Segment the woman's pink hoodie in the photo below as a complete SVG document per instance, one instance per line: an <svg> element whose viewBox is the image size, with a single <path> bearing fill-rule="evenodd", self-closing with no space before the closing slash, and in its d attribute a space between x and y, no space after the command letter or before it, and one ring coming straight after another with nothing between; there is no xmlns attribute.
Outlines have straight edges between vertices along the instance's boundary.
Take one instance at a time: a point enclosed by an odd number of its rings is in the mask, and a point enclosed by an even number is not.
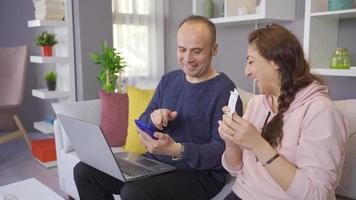
<svg viewBox="0 0 356 200"><path fill-rule="evenodd" d="M248 200L276 200L280 199L287 200L299 200L303 199L312 200L326 199L330 200L335 199L335 189L339 181L343 164L345 151L344 146L347 137L347 126L345 121L328 97L328 92L326 87L314 82L297 93L295 99L290 106L283 119L284 123L283 128L283 138L280 147L276 149L280 155L296 166L297 170L294 178L290 186L287 191L283 190L276 182L260 162L256 161L255 155L250 151L243 149L242 164L238 166L229 166L226 162L224 153L222 159L223 165L236 179L232 189L240 198ZM274 116L271 106L271 97L264 95L256 95L249 102L243 118L254 124L260 132L269 111L271 113L269 120Z"/></svg>

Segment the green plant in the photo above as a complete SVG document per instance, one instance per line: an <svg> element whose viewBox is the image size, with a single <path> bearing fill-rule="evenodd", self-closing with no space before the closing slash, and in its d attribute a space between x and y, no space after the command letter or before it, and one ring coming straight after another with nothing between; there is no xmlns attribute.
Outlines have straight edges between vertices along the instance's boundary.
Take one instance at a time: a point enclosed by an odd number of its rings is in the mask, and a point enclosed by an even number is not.
<svg viewBox="0 0 356 200"><path fill-rule="evenodd" d="M35 39L36 45L39 46L52 46L58 43L58 42L55 37L56 35L53 33L49 33L46 31L39 33Z"/></svg>
<svg viewBox="0 0 356 200"><path fill-rule="evenodd" d="M109 47L108 48L107 41L104 41L102 45L102 51L99 55L99 53L93 53L89 54L94 63L100 66L100 70L97 76L98 80L99 80L103 90L107 92L115 92L117 78L118 74L122 73L124 69L126 66L124 59L121 55L121 53L117 52L115 48Z"/></svg>
<svg viewBox="0 0 356 200"><path fill-rule="evenodd" d="M48 82L56 82L57 76L56 72L52 71L50 71L46 73L44 77L44 81L45 80Z"/></svg>

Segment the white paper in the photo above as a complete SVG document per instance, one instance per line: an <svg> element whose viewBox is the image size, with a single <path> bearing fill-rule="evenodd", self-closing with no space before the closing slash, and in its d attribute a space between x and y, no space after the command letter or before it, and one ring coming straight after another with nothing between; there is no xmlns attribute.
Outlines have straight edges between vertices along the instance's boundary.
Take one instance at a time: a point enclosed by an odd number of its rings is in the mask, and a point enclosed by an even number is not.
<svg viewBox="0 0 356 200"><path fill-rule="evenodd" d="M229 110L229 112L227 113L230 118L232 117L232 115L235 111L236 105L239 95L239 94L236 88L235 87L234 91L230 91L230 95L228 104Z"/></svg>

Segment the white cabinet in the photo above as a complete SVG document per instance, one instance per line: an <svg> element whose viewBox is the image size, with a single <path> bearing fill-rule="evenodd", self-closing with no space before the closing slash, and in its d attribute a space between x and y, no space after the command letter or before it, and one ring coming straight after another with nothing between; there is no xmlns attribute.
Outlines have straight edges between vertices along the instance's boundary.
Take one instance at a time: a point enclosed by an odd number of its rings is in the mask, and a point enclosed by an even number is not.
<svg viewBox="0 0 356 200"><path fill-rule="evenodd" d="M58 42L54 47L54 56L50 57L45 57L36 55L30 56L30 62L46 67L51 66L55 66L55 70L57 74L57 83L55 91L50 91L46 88L37 88L32 90L32 96L42 99L55 99L58 101L76 101L75 84L74 50L73 29L72 4L72 0L65 0L65 21L37 20L28 21L28 27L37 27L45 29L56 34L56 38ZM44 133L53 133L53 126L44 121L34 122L34 128ZM52 70L52 67L46 71Z"/></svg>
<svg viewBox="0 0 356 200"><path fill-rule="evenodd" d="M295 0L258 0L257 3L259 2L259 8L256 13L244 15L223 17L221 13L223 13L223 9L227 11L229 4L226 4L227 0L223 1L224 0L215 0L214 3L214 18L210 18L212 22L218 25L220 24L224 25L231 24L235 25L242 24L253 24L257 22L264 23L269 23L278 21L293 20L295 19ZM206 0L193 0L193 14L200 15L204 16ZM233 1L239 1L235 0Z"/></svg>
<svg viewBox="0 0 356 200"><path fill-rule="evenodd" d="M330 61L335 49L339 47L338 44L339 20L342 19L352 18L356 18L356 9L352 9L332 11L328 11L328 0L306 0L305 7L305 15L304 38L304 51L311 65L312 73L329 76L347 76L356 77L356 67L352 67L350 70L340 69L330 69Z"/></svg>

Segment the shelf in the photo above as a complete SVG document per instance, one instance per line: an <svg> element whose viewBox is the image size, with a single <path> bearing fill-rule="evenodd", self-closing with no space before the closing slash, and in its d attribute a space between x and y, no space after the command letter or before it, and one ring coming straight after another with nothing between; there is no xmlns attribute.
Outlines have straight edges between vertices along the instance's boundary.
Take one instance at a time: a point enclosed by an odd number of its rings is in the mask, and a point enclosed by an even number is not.
<svg viewBox="0 0 356 200"><path fill-rule="evenodd" d="M57 91L59 90L54 91L50 91L47 89L33 89L32 91L32 95L39 98L44 99L51 99L64 98L68 98L70 96L70 92L68 91Z"/></svg>
<svg viewBox="0 0 356 200"><path fill-rule="evenodd" d="M52 57L54 56L50 57L36 56L30 56L30 62L35 63L62 63L70 61L68 57Z"/></svg>
<svg viewBox="0 0 356 200"><path fill-rule="evenodd" d="M331 18L338 19L343 19L352 18L356 18L356 9L348 9L346 10L331 11L319 12L315 12L310 14L311 17L321 17L328 18L333 19Z"/></svg>
<svg viewBox="0 0 356 200"><path fill-rule="evenodd" d="M235 4L227 4L228 0L214 0L214 15L217 18L211 18L210 20L217 25L241 25L246 24L265 23L269 23L279 21L290 21L295 19L295 0L260 0L258 7L259 9L256 8L256 12L250 10L247 15L237 15L237 13L229 13L228 9L229 10L235 10ZM198 15L204 16L206 0L193 0L193 14ZM224 17L220 17L222 12L226 15Z"/></svg>
<svg viewBox="0 0 356 200"><path fill-rule="evenodd" d="M53 125L48 123L45 121L37 121L39 122L34 122L34 128L39 131L45 134L50 134L54 132Z"/></svg>
<svg viewBox="0 0 356 200"><path fill-rule="evenodd" d="M66 27L67 25L68 24L64 21L47 20L32 20L28 21L28 27Z"/></svg>
<svg viewBox="0 0 356 200"><path fill-rule="evenodd" d="M339 76L352 77L356 77L356 67L352 67L351 69L340 69L322 68L311 68L311 73L319 75L328 76Z"/></svg>
<svg viewBox="0 0 356 200"><path fill-rule="evenodd" d="M217 18L212 18L211 21L215 24L226 24L237 25L250 24L254 23L258 20L260 22L266 21L266 23L268 23L267 20L269 19L265 19L261 14L253 14L249 15L239 16L223 17Z"/></svg>
<svg viewBox="0 0 356 200"><path fill-rule="evenodd" d="M43 162L39 160L36 158L35 159L36 161L44 167L48 169L49 168L56 167L57 165L57 161L55 160L56 161Z"/></svg>

